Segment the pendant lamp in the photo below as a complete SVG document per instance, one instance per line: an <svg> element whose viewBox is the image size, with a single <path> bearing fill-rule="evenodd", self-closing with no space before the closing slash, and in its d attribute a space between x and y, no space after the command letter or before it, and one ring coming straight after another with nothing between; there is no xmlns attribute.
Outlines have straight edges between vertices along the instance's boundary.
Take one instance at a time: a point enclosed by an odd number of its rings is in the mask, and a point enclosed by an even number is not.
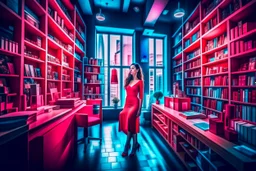
<svg viewBox="0 0 256 171"><path fill-rule="evenodd" d="M118 84L117 70L115 68L111 70L111 84Z"/></svg>
<svg viewBox="0 0 256 171"><path fill-rule="evenodd" d="M104 21L105 19L105 15L101 12L101 8L99 11L100 12L96 14L96 19L99 21Z"/></svg>
<svg viewBox="0 0 256 171"><path fill-rule="evenodd" d="M178 10L177 8L174 12L174 17L176 18L180 18L184 16L185 14L185 13L184 9L180 8L180 2L178 2Z"/></svg>

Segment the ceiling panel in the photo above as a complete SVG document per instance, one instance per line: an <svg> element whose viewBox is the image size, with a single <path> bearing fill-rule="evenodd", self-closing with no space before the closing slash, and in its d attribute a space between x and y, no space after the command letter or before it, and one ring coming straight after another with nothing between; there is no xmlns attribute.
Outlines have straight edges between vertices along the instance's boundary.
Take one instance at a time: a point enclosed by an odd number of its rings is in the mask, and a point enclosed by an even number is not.
<svg viewBox="0 0 256 171"><path fill-rule="evenodd" d="M120 10L121 2L121 0L94 0L94 3L95 7L106 8L116 10ZM108 3L108 5L105 4Z"/></svg>
<svg viewBox="0 0 256 171"><path fill-rule="evenodd" d="M131 0L132 3L141 4L142 4L147 0Z"/></svg>

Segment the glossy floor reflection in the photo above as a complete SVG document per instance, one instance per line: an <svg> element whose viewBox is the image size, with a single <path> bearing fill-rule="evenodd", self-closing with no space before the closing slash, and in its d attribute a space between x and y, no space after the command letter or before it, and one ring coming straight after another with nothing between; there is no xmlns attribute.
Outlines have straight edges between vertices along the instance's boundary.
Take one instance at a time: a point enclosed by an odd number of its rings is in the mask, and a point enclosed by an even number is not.
<svg viewBox="0 0 256 171"><path fill-rule="evenodd" d="M174 153L161 136L153 129L148 125L141 125L140 129L140 133L138 135L138 140L141 145L140 149L136 156L132 158L128 157L123 158L121 155L123 150L126 139L126 135L122 132L118 132L118 122L104 122L103 127L103 138L102 145L99 144L99 141L92 140L88 146L86 152L83 151L84 145L79 143L78 148L78 152L74 162L66 169L71 170L133 170L131 171L139 170L144 171L157 170L184 170L183 166ZM97 137L99 133L98 128L100 127L96 126L92 129L92 136ZM83 135L83 130L79 128L78 134L78 138Z"/></svg>

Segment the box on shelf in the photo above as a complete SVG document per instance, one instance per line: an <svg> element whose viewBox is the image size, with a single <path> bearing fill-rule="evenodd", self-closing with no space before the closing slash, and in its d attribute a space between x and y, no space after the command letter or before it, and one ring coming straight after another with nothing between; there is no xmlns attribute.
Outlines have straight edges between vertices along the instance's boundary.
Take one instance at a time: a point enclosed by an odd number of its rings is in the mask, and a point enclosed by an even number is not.
<svg viewBox="0 0 256 171"><path fill-rule="evenodd" d="M224 125L223 121L217 118L210 118L209 121L209 131L217 135L223 135L224 133Z"/></svg>
<svg viewBox="0 0 256 171"><path fill-rule="evenodd" d="M175 110L180 111L186 111L191 110L191 103L190 105L191 100L190 98L184 97L164 97L164 103L165 107L168 107Z"/></svg>

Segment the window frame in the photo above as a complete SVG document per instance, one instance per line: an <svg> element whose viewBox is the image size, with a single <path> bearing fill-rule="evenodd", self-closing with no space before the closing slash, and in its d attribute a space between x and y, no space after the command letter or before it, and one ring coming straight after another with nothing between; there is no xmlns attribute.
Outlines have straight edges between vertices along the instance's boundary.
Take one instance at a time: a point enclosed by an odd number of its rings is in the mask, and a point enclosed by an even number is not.
<svg viewBox="0 0 256 171"><path fill-rule="evenodd" d="M107 51L108 57L108 65L105 65L105 59L103 59L103 67L102 65L104 72L105 72L105 68L107 68L107 73L103 73L105 74L103 75L107 74L108 82L104 82L104 92L105 90L105 84L108 84L108 89L107 96L108 96L107 100L107 105L104 105L103 108L107 108L111 107L111 99L110 95L111 89L110 90L111 82L110 84L111 79L111 75L110 71L114 68L119 69L120 73L119 72L120 76L119 80L120 87L119 85L118 91L120 94L120 102L118 103L118 107L120 107L124 106L125 102L125 93L122 91L125 91L124 86L123 79L122 79L124 75L123 70L124 69L128 69L131 67L129 66L123 65L123 36L131 36L132 38L132 63L135 62L135 55L136 49L135 42L136 44L135 32L132 34L118 33L114 33L102 32L96 31L95 34L95 43L96 41L95 51L96 57L97 55L98 40L97 38L98 34L107 35L108 47L108 53ZM110 44L111 40L110 39L111 35L121 36L120 37L120 65L116 66L117 65L110 65ZM103 93L103 99L105 102L105 93Z"/></svg>

